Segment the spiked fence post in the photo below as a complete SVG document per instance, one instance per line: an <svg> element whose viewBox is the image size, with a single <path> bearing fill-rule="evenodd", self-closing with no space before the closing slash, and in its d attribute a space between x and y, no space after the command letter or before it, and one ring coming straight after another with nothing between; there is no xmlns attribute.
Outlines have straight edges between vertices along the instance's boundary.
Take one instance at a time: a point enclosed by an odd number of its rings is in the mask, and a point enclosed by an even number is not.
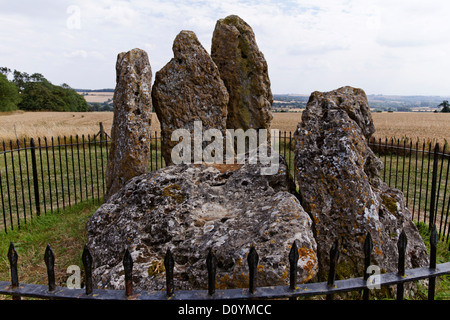
<svg viewBox="0 0 450 320"><path fill-rule="evenodd" d="M11 288L14 289L18 287L19 286L18 273L17 265L18 261L18 255L12 242L10 242L10 245L8 250L8 254L7 254L10 265L11 275ZM13 295L12 298L14 300L21 300L21 297L18 295Z"/></svg>
<svg viewBox="0 0 450 320"><path fill-rule="evenodd" d="M430 237L430 269L435 270L436 268L436 255L438 238L438 234L436 228L434 224ZM430 277L429 279L428 296L428 300L434 300L435 290L435 283L436 277Z"/></svg>
<svg viewBox="0 0 450 320"><path fill-rule="evenodd" d="M364 256L365 254L364 263L364 280L367 282L369 275L367 271L370 265L371 257L371 253L373 249L373 242L371 236L372 235L368 232L365 239L364 246ZM363 291L363 300L369 300L369 290L370 289L366 288Z"/></svg>
<svg viewBox="0 0 450 320"><path fill-rule="evenodd" d="M48 278L48 290L53 292L56 288L55 279L54 267L55 259L54 254L49 244L48 244L46 248L44 256L44 260L46 265Z"/></svg>
<svg viewBox="0 0 450 320"><path fill-rule="evenodd" d="M398 275L402 277L406 276L405 275L405 258L407 243L407 237L403 229L402 231L397 242L398 254ZM397 286L397 300L403 300L404 294L404 287L403 283L398 283Z"/></svg>
<svg viewBox="0 0 450 320"><path fill-rule="evenodd" d="M259 257L254 246L252 245L250 249L249 253L247 257L247 260L249 268L249 292L253 294L255 293L256 289L256 283L257 267L259 259Z"/></svg>
<svg viewBox="0 0 450 320"><path fill-rule="evenodd" d="M133 266L133 261L130 253L128 249L127 247L123 258L123 262L125 277L125 295L130 297L133 293L132 272Z"/></svg>
<svg viewBox="0 0 450 320"><path fill-rule="evenodd" d="M216 269L217 263L217 259L213 252L211 248L210 248L207 256L206 263L207 268L208 272L208 294L212 296L215 292Z"/></svg>
<svg viewBox="0 0 450 320"><path fill-rule="evenodd" d="M92 257L87 246L85 244L84 249L82 255L82 260L85 272L85 285L86 295L92 294L93 290L92 269Z"/></svg>
<svg viewBox="0 0 450 320"><path fill-rule="evenodd" d="M294 241L292 245L291 249L289 253L290 273L290 288L291 290L295 290L295 288L297 280L297 265L299 257L298 248L295 241Z"/></svg>
<svg viewBox="0 0 450 320"><path fill-rule="evenodd" d="M331 288L335 286L334 282L335 282L336 271L336 267L338 262L339 254L339 243L337 238L330 249L330 266L329 271L328 280L327 284L329 288ZM328 294L326 297L327 300L333 300L333 294Z"/></svg>
<svg viewBox="0 0 450 320"><path fill-rule="evenodd" d="M174 264L174 260L172 255L170 249L167 249L164 261L164 264L166 272L166 295L169 297L173 295L174 293L174 281L173 276Z"/></svg>
<svg viewBox="0 0 450 320"><path fill-rule="evenodd" d="M433 162L433 169L431 186L430 203L430 208L429 225L429 229L431 232L433 226L434 226L436 218L435 215L436 195L437 179L438 165L438 161L439 155L438 157L439 149L439 143L436 143L434 151Z"/></svg>

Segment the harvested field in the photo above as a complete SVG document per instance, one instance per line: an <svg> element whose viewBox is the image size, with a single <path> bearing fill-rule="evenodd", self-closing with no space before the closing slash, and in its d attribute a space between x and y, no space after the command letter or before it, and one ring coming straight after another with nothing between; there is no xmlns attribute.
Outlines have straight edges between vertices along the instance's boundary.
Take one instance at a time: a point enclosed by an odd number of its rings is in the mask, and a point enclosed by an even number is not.
<svg viewBox="0 0 450 320"><path fill-rule="evenodd" d="M442 145L445 141L450 142L450 114L442 113L428 113L396 112L392 113L384 112L382 113L372 113L372 115L376 130L374 137L383 139L387 137L401 138L406 137L411 138L414 142L418 138L438 142ZM272 128L280 129L282 131L294 131L301 120L301 113L273 113Z"/></svg>
<svg viewBox="0 0 450 320"><path fill-rule="evenodd" d="M52 137L88 134L92 135L99 132L99 122L103 123L106 133L110 133L113 117L113 112L28 112L18 111L11 113L0 113L0 139L5 141L33 137ZM402 113L398 112L390 113L385 112L381 113L372 113L376 129L375 138L393 137L398 138L408 137L414 140L418 138L443 143L450 140L450 114L436 113ZM284 131L294 131L301 120L301 112L296 113L273 113L272 128ZM152 123L152 131L159 133L159 122L155 114L153 114Z"/></svg>

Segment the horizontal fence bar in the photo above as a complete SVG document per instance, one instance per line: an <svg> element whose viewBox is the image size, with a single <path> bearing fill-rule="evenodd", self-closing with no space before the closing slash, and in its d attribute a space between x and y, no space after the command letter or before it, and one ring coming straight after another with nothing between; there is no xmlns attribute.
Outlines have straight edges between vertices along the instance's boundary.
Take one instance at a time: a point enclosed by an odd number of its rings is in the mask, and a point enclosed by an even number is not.
<svg viewBox="0 0 450 320"><path fill-rule="evenodd" d="M10 282L0 281L0 294L5 295L17 295L25 297L30 297L52 299L85 299L108 300L217 300L240 299L251 299L255 298L266 299L272 299L294 297L301 297L334 294L339 293L367 289L371 290L366 281L362 277L343 280L338 280L334 282L334 286L330 287L327 282L301 284L297 284L294 290L290 289L289 285L281 286L257 287L253 295L248 288L242 289L229 289L215 290L214 294L210 295L207 290L179 290L175 291L169 296L163 291L136 291L131 295L127 296L124 290L94 289L92 293L87 295L84 289L71 289L64 287L56 287L53 291L49 291L47 285L25 284L19 284L18 288L13 288ZM421 268L409 269L405 271L405 276L399 276L397 272L387 273L379 275L380 282L380 286L387 286L450 274L450 262L438 264L434 270L426 267Z"/></svg>

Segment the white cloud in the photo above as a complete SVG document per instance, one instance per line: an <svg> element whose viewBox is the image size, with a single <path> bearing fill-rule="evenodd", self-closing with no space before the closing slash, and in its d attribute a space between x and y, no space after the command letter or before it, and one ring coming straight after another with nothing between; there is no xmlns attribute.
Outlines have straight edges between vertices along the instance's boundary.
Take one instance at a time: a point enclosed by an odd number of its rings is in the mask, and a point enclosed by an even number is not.
<svg viewBox="0 0 450 320"><path fill-rule="evenodd" d="M147 49L154 74L172 58L172 42L181 30L194 30L206 50L210 51L211 39L216 21L231 14L239 14L253 29L260 48L268 62L273 92L288 92L309 93L315 90L330 90L346 84L363 87L368 93L427 94L450 94L450 85L446 79L450 71L449 59L450 45L448 15L450 2L443 0L417 1L371 0L367 1L345 0L218 0L178 1L156 0L83 0L1 1L2 11L0 15L0 42L2 46L0 57L2 64L28 72L40 72L56 83L68 83L73 87L102 88L115 86L115 60L118 53L137 47ZM73 13L66 10L71 6L79 7L79 28L69 28L67 23Z"/></svg>
<svg viewBox="0 0 450 320"><path fill-rule="evenodd" d="M97 59L101 60L105 58L105 57L102 53L95 51L88 51L81 49L80 49L73 51L69 52L65 52L63 55L67 58L78 58L80 57L84 59L92 58L93 59Z"/></svg>

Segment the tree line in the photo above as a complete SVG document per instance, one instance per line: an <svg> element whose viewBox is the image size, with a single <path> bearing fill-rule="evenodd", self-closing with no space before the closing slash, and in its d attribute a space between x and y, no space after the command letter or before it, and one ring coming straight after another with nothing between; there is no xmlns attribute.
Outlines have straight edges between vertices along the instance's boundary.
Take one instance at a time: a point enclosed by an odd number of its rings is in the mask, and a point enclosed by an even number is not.
<svg viewBox="0 0 450 320"><path fill-rule="evenodd" d="M30 75L28 73L10 69L6 67L0 67L0 111L13 111L18 109L28 111L89 111L89 106L85 99L67 84L63 84L59 86L53 84L49 81L40 73L34 73ZM12 73L12 80L8 80L8 76Z"/></svg>

